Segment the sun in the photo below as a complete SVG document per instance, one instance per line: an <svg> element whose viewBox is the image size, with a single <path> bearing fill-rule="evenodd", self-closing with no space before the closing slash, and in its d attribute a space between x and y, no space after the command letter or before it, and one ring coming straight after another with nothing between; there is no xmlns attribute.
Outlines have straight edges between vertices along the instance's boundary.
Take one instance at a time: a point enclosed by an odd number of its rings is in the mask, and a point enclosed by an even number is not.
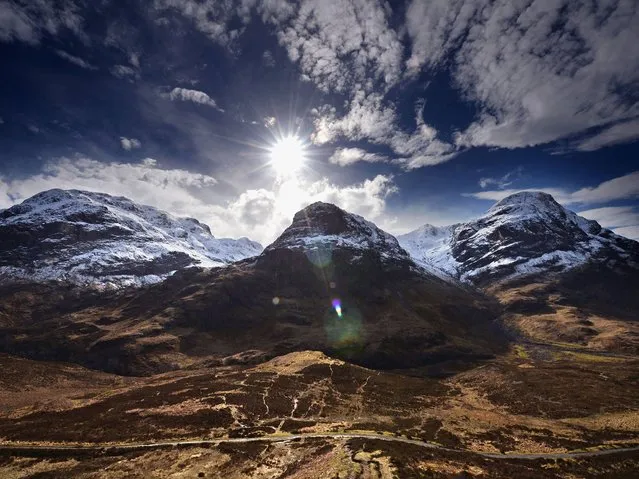
<svg viewBox="0 0 639 479"><path fill-rule="evenodd" d="M270 149L270 164L279 176L290 176L299 171L306 161L306 147L299 137L291 135L280 138Z"/></svg>

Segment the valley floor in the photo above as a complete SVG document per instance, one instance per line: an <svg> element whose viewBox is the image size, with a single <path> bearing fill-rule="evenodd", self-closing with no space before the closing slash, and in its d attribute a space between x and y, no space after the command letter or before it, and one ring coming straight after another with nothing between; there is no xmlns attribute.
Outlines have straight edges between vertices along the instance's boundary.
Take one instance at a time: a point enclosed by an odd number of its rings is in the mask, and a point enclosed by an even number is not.
<svg viewBox="0 0 639 479"><path fill-rule="evenodd" d="M639 359L621 354L613 355L531 342L515 345L508 354L445 378L420 377L420 371L393 373L368 370L311 351L288 354L254 366L233 366L178 371L145 378L120 377L68 364L32 361L5 355L0 356L0 476L12 478L122 477L333 478L370 477L565 477L632 477L639 468L639 450L620 451L639 446ZM108 449L108 445L157 445L154 449ZM82 446L90 449L60 450L59 446ZM618 449L615 453L600 455L596 451ZM194 444L157 444L199 441Z"/></svg>

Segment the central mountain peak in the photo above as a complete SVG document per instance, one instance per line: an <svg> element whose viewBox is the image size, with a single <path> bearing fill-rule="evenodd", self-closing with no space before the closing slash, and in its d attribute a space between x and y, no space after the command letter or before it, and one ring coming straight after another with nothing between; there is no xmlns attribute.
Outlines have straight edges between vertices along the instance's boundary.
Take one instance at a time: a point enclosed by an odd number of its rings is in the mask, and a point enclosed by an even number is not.
<svg viewBox="0 0 639 479"><path fill-rule="evenodd" d="M568 210L561 206L550 194L538 191L526 191L509 195L496 203L490 208L485 217L493 217L503 215L516 215L521 221L524 217L551 218L559 218L563 220L574 219Z"/></svg>
<svg viewBox="0 0 639 479"><path fill-rule="evenodd" d="M354 250L374 250L378 252L384 257L391 257L404 260L410 260L407 252L403 250L396 239L359 215L349 213L330 203L316 202L296 213L291 224L274 243L269 246L266 251L271 251L281 249L300 249L309 250L325 248L336 248Z"/></svg>
<svg viewBox="0 0 639 479"><path fill-rule="evenodd" d="M547 205L545 206L552 205L557 207L561 207L550 194L539 191L524 191L509 195L496 203L492 208L493 209L504 206L513 205L534 204Z"/></svg>

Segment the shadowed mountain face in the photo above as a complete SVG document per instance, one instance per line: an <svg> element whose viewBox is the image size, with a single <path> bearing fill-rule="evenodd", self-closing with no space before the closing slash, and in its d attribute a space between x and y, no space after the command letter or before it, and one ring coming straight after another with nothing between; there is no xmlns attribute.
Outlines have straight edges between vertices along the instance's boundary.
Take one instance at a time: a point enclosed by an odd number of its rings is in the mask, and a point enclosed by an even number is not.
<svg viewBox="0 0 639 479"><path fill-rule="evenodd" d="M73 290L62 291L54 301L48 302L56 286L39 286L53 291L26 297L24 290L5 290L0 344L8 352L39 358L75 361L99 369L132 374L146 374L207 360L243 361L248 356L270 356L303 349L314 349L375 368L406 368L453 359L488 357L506 346L494 321L498 314L496 303L470 288L441 280L416 266L394 238L362 219L331 205L318 203L310 206L296 215L292 225L259 256L227 267L209 270L185 269L157 285L108 297L95 294L95 299L75 302Z"/></svg>

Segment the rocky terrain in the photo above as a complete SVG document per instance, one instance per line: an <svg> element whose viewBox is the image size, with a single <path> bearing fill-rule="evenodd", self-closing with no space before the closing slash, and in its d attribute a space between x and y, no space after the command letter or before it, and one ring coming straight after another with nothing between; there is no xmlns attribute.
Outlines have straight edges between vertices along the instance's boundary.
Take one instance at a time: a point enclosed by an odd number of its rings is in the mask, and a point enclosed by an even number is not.
<svg viewBox="0 0 639 479"><path fill-rule="evenodd" d="M599 477L632 478L639 465L638 417L636 358L569 354L565 351L528 347L509 352L481 367L443 379L401 375L358 367L313 351L296 352L252 366L232 365L182 370L146 378L122 378L63 363L37 362L0 355L3 371L0 416L0 472L5 477L93 478L98 477L167 477L300 478L337 477L534 478ZM80 446L85 449L58 449L62 446Z"/></svg>
<svg viewBox="0 0 639 479"><path fill-rule="evenodd" d="M0 212L0 280L20 279L32 281L62 280L93 287L108 287L137 286L159 282L177 270L192 266L215 267L260 254L262 246L245 238L237 240L215 238L207 226L192 218L178 218L149 206L139 205L126 198L91 192L72 190L49 190L36 195L19 204Z"/></svg>
<svg viewBox="0 0 639 479"><path fill-rule="evenodd" d="M532 478L635 477L639 464L639 298L638 245L562 208L548 194L519 193L499 202L478 220L445 228L427 226L397 239L363 218L326 203L314 203L296 214L291 224L274 243L249 255L241 242L225 256L214 252L219 242L196 220L180 220L108 195L50 191L0 213L0 232L13 242L0 243L3 276L0 283L0 471L1 477L48 477L407 478ZM105 253L106 245L127 250L159 246L188 256L187 266L150 276L147 268L176 266L163 254L122 257ZM126 274L112 274L117 264Z"/></svg>

